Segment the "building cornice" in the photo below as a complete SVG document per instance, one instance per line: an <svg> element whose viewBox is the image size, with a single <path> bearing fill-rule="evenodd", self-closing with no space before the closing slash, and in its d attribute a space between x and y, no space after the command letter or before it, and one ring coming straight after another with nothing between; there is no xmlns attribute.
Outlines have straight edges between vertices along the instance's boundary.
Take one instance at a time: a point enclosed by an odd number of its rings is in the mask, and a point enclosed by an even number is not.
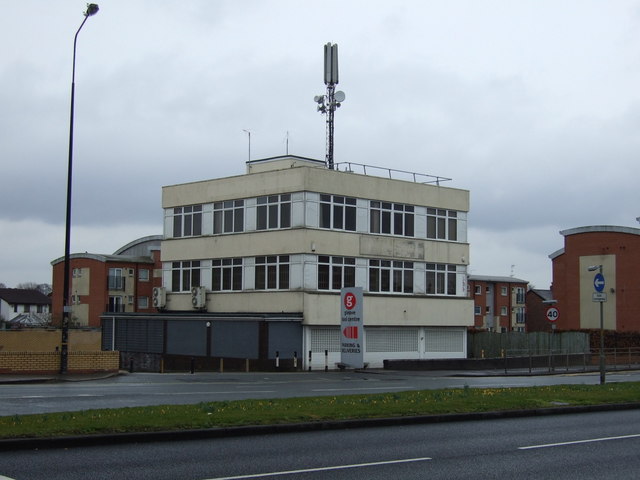
<svg viewBox="0 0 640 480"><path fill-rule="evenodd" d="M597 225L593 226L588 226L578 227L559 231L560 235L566 236L589 233L622 233L636 235L640 235L640 228L628 227L623 226L605 225Z"/></svg>

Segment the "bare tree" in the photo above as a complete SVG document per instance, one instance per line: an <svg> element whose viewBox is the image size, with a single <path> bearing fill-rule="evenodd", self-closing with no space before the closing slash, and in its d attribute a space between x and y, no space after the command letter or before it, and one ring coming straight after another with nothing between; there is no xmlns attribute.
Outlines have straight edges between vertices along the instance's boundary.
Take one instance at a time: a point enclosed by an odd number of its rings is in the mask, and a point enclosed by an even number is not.
<svg viewBox="0 0 640 480"><path fill-rule="evenodd" d="M49 295L52 291L51 285L47 284L38 284L34 282L26 282L18 284L16 288L23 289L37 290L46 295Z"/></svg>

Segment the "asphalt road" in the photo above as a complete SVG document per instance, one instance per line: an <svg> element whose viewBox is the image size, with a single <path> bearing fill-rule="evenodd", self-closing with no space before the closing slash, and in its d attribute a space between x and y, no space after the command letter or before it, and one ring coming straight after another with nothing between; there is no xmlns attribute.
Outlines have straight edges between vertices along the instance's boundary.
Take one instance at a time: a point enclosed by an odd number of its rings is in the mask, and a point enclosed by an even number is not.
<svg viewBox="0 0 640 480"><path fill-rule="evenodd" d="M599 384L599 373L532 376L454 376L452 372L405 372L371 371L367 372L241 373L150 374L141 373L129 374L101 380L31 384L0 384L0 416L20 414L45 413L103 408L112 408L169 404L190 404L208 401L217 401L253 398L258 399L385 392L462 387L480 388L567 384ZM630 381L640 381L640 372L607 373L607 382Z"/></svg>
<svg viewBox="0 0 640 480"><path fill-rule="evenodd" d="M199 440L8 452L0 455L0 474L16 480L65 479L207 480L263 478L297 480L328 479L373 480L394 478L406 480L417 479L543 479L566 480L637 479L640 471L640 409L620 412L592 413L387 427Z"/></svg>

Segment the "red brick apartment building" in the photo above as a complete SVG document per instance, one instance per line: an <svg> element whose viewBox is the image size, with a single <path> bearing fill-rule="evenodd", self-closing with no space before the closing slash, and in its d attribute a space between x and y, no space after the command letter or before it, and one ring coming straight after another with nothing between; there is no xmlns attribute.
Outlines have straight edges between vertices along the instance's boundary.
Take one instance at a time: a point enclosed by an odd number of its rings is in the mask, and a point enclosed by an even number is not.
<svg viewBox="0 0 640 480"><path fill-rule="evenodd" d="M528 281L511 277L469 275L469 284L470 294L474 301L474 329L498 332L526 332L526 296Z"/></svg>
<svg viewBox="0 0 640 480"><path fill-rule="evenodd" d="M526 298L527 332L550 332L553 328L553 323L548 320L547 315L547 310L552 307L556 307L551 290L545 289L531 289L527 291Z"/></svg>
<svg viewBox="0 0 640 480"><path fill-rule="evenodd" d="M640 331L640 229L631 227L613 226L586 226L560 231L564 238L564 247L550 255L552 262L552 293L559 311L557 326L558 330L600 329L600 310L597 298L606 299L603 304L604 329L621 332ZM599 273L605 281L595 279ZM601 289L598 296L594 298L597 288Z"/></svg>
<svg viewBox="0 0 640 480"><path fill-rule="evenodd" d="M106 312L135 312L148 313L157 312L152 303L153 287L161 286L162 270L160 259L160 242L163 236L149 236L134 241L126 245L111 255L105 255L86 253L75 253L70 256L70 283L71 321L73 326L85 326L97 328L101 326L100 315ZM58 258L52 262L53 271L52 318L54 324L59 324L62 316L63 298L64 258Z"/></svg>

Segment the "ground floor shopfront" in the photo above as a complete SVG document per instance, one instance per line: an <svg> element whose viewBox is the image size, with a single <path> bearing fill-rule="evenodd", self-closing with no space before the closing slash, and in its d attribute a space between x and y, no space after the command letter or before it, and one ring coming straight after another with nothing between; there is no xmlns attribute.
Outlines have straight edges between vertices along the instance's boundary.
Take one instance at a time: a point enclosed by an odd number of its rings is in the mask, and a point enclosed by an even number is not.
<svg viewBox="0 0 640 480"><path fill-rule="evenodd" d="M102 316L102 349L121 351L122 368L152 371L193 368L211 370L336 369L341 362L340 341L340 327L336 325L304 325L302 314L212 314L166 313L157 315L113 314ZM370 368L382 368L384 360L403 359L467 358L466 327L371 326L364 329L364 362Z"/></svg>

